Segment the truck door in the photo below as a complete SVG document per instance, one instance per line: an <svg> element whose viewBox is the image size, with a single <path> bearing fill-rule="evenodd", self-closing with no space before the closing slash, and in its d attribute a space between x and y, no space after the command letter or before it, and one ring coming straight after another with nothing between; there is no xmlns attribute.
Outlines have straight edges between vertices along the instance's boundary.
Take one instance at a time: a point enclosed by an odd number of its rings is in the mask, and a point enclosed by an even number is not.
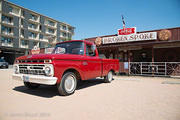
<svg viewBox="0 0 180 120"><path fill-rule="evenodd" d="M87 61L86 67L86 71L87 75L86 73L87 76L85 77L89 78L87 79L94 78L101 76L101 59L100 59L95 51L96 50L92 50L92 46L93 48L92 44L86 44L86 63Z"/></svg>

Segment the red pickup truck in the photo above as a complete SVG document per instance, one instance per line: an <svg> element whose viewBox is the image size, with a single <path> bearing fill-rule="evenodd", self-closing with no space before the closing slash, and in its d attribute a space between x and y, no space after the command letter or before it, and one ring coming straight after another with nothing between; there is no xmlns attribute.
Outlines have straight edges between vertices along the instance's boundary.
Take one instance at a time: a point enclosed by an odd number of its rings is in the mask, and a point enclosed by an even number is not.
<svg viewBox="0 0 180 120"><path fill-rule="evenodd" d="M60 95L69 95L74 93L76 89L77 85L77 82L82 80L86 80L98 77L104 77L104 81L108 83L112 81L113 77L113 73L118 73L119 69L119 62L118 60L108 59L103 59L99 57L98 52L94 43L88 41L80 40L73 40L71 41L62 42L57 44L56 45L52 53L53 54L42 54L23 56L19 57L15 60L14 67L14 74L12 75L13 79L23 81L25 86L29 88L37 88L41 85L39 84L52 85L57 85L57 88Z"/></svg>

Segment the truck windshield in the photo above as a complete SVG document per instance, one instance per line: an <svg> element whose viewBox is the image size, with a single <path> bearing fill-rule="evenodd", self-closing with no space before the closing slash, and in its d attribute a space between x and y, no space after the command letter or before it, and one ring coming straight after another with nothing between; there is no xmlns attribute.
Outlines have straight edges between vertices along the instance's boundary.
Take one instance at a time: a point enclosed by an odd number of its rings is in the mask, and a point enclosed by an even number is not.
<svg viewBox="0 0 180 120"><path fill-rule="evenodd" d="M56 46L53 52L53 53L58 54L74 54L83 55L84 53L84 43L79 41L74 41L76 42L66 42L58 44Z"/></svg>

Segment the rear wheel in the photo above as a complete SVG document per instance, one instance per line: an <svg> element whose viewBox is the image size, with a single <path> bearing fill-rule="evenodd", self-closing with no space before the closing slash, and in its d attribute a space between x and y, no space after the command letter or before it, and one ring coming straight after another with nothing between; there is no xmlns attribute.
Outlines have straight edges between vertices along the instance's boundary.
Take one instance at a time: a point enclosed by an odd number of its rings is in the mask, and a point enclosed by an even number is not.
<svg viewBox="0 0 180 120"><path fill-rule="evenodd" d="M59 85L58 83L58 86L57 86L59 94L65 96L73 94L75 92L77 85L77 79L76 75L72 72L68 72L64 74Z"/></svg>
<svg viewBox="0 0 180 120"><path fill-rule="evenodd" d="M24 84L27 88L31 89L35 89L39 87L41 85L39 84L27 82L24 82Z"/></svg>
<svg viewBox="0 0 180 120"><path fill-rule="evenodd" d="M107 75L106 77L105 75L104 82L109 83L113 80L113 72L111 71L109 71Z"/></svg>

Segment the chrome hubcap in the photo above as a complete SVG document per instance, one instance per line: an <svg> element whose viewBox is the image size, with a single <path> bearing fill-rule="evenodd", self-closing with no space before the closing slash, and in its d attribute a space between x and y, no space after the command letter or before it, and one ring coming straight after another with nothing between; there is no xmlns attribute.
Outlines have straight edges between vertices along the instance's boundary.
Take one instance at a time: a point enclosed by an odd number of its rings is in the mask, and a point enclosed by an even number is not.
<svg viewBox="0 0 180 120"><path fill-rule="evenodd" d="M75 80L74 76L70 75L66 78L65 83L65 88L66 92L70 93L71 92L74 90L75 86Z"/></svg>

